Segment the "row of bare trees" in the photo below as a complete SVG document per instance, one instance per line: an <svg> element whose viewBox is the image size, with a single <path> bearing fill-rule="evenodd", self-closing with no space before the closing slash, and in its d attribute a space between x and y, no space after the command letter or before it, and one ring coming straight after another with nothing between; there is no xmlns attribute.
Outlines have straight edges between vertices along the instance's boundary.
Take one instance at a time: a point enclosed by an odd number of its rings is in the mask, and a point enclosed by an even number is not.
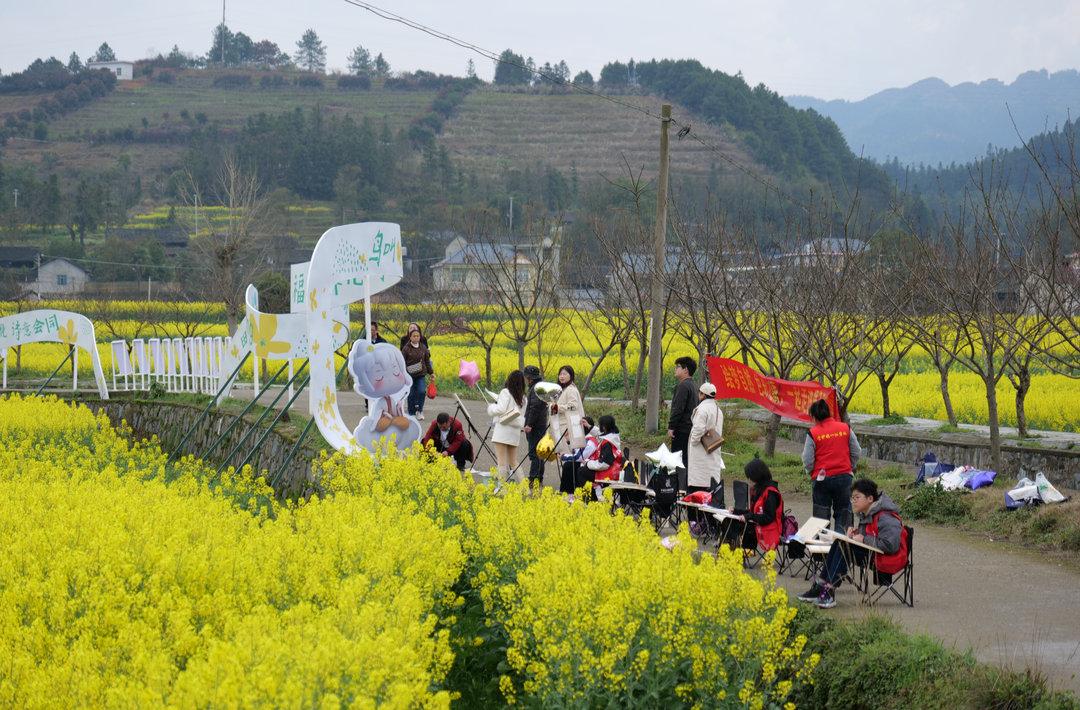
<svg viewBox="0 0 1080 710"><path fill-rule="evenodd" d="M876 215L859 194L825 194L798 203L776 192L763 192L766 205L728 204L720 194L703 210L690 214L674 209L670 218L664 298L664 346L681 335L703 355L735 350L746 364L767 375L787 379L817 379L835 388L846 403L871 379L881 390L884 416L892 414L888 390L914 348L924 350L940 375L940 391L950 423L958 423L949 394L949 373L959 368L975 373L985 386L994 465L1000 466L998 385L1004 377L1012 386L1020 435L1028 433L1024 404L1034 370L1080 377L1080 262L1075 254L1080 222L1080 179L1071 141L1064 145L1027 146L1036 174L1005 174L996 158L976 164L963 199L920 197L922 205L892 184L888 206ZM437 284L427 307L430 325L446 322L471 334L487 353L488 381L496 336L516 341L522 367L527 345L543 359L543 339L569 332L591 364L579 383L586 391L606 358L620 355L626 398L639 402L648 355L652 240L651 185L628 169L624 178L611 182L622 194L622 203L588 216L591 240L572 249L560 243L560 226L531 216L510 236L496 213L481 209L461 216L459 231L470 236L469 258L461 263L461 284ZM773 450L780 419L774 416L768 429L767 453ZM932 225L915 216L940 214ZM556 249L539 248L546 238ZM634 350L638 361L626 362Z"/></svg>

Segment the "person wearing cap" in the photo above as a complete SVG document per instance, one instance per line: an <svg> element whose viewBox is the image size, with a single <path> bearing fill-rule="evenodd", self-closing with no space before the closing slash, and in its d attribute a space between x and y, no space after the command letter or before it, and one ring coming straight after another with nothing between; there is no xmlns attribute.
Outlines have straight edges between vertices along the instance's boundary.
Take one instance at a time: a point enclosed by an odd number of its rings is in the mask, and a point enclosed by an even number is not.
<svg viewBox="0 0 1080 710"><path fill-rule="evenodd" d="M706 432L713 428L722 435L723 423L723 414L715 400L716 388L711 382L705 382L697 389L698 404L691 414L692 427L687 440L688 467L687 472L687 494L699 491L712 491L711 480L721 481L725 465L719 449L709 453L702 442L702 438ZM688 517L691 523L692 532L698 526L702 525L702 518L694 510Z"/></svg>
<svg viewBox="0 0 1080 710"><path fill-rule="evenodd" d="M542 375L538 367L534 365L528 365L523 371L528 387L528 398L526 406L524 430L526 434L528 450L528 457L530 461L529 484L531 490L535 486L542 486L545 466L545 461L538 456L536 452L537 445L546 433L548 426L548 405L536 394L535 385L542 380Z"/></svg>
<svg viewBox="0 0 1080 710"><path fill-rule="evenodd" d="M725 466L719 449L709 453L702 442L702 438L707 431L714 428L722 435L724 417L716 401L716 387L710 382L704 382L698 389L699 403L692 415L692 427L688 441L688 450L689 464L687 472L687 493L710 490L710 479L721 480Z"/></svg>

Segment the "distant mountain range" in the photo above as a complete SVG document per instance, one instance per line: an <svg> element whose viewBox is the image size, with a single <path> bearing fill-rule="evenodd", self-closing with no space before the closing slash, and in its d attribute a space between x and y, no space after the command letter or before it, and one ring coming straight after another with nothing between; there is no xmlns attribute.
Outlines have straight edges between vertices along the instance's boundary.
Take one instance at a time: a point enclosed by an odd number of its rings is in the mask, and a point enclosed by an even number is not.
<svg viewBox="0 0 1080 710"><path fill-rule="evenodd" d="M838 125L852 150L882 162L896 158L903 164L963 164L986 154L988 144L1006 149L1017 146L1030 137L1064 124L1067 118L1080 116L1080 71L1066 70L1050 74L1045 69L1021 74L1011 85L991 78L978 84L967 82L951 87L939 78L927 78L903 89L889 89L857 102L841 100L828 101L806 96L787 96L786 101L797 109L811 108L832 119Z"/></svg>

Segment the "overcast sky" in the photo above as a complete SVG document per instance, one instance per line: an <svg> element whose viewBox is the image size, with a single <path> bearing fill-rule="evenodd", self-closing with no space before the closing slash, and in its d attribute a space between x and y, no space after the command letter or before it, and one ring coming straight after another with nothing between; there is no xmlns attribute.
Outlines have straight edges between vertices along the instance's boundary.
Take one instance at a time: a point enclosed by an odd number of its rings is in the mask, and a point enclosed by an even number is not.
<svg viewBox="0 0 1080 710"><path fill-rule="evenodd" d="M500 3L471 0L378 0L375 5L497 53L508 48L539 63L566 60L573 74L586 69L596 77L606 62L660 58L696 58L707 66L732 74L740 70L751 85L762 82L783 95L805 94L821 98L859 100L887 88L902 87L931 76L951 84L995 78L1010 83L1024 71L1075 69L1080 63L1080 0L1035 0L1023 4L1001 0L909 0L901 4L853 0L745 2L688 0L681 2L550 0L540 3ZM220 1L112 0L106 4L69 0L2 0L0 11L0 72L20 71L37 57L55 56L65 62L73 50L84 60L106 40L119 58L134 60L178 47L205 56L222 13ZM328 68L345 68L347 54L358 44L385 56L394 71L422 69L464 75L468 59L473 58L481 78L491 79L493 63L459 47L380 17L340 0L227 0L226 24L256 40L269 39L290 55L304 30L313 27L328 49Z"/></svg>

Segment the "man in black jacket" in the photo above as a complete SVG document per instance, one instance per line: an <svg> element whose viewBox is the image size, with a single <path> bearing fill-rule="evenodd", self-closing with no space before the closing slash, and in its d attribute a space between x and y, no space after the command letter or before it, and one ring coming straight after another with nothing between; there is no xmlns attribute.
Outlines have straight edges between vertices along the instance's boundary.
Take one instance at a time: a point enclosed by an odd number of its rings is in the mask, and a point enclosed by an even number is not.
<svg viewBox="0 0 1080 710"><path fill-rule="evenodd" d="M543 378L538 366L530 365L523 370L529 388L525 414L525 430L529 451L528 456L530 461L529 484L531 490L534 486L542 486L545 466L545 461L538 456L536 452L537 445L547 431L548 423L548 404L541 399L535 392L535 385Z"/></svg>
<svg viewBox="0 0 1080 710"><path fill-rule="evenodd" d="M688 467L689 436L692 429L692 414L699 401L698 390L693 378L697 365L692 358L684 356L677 359L675 363L675 376L678 381L671 402L668 435L672 440L671 452L681 452L684 468Z"/></svg>

